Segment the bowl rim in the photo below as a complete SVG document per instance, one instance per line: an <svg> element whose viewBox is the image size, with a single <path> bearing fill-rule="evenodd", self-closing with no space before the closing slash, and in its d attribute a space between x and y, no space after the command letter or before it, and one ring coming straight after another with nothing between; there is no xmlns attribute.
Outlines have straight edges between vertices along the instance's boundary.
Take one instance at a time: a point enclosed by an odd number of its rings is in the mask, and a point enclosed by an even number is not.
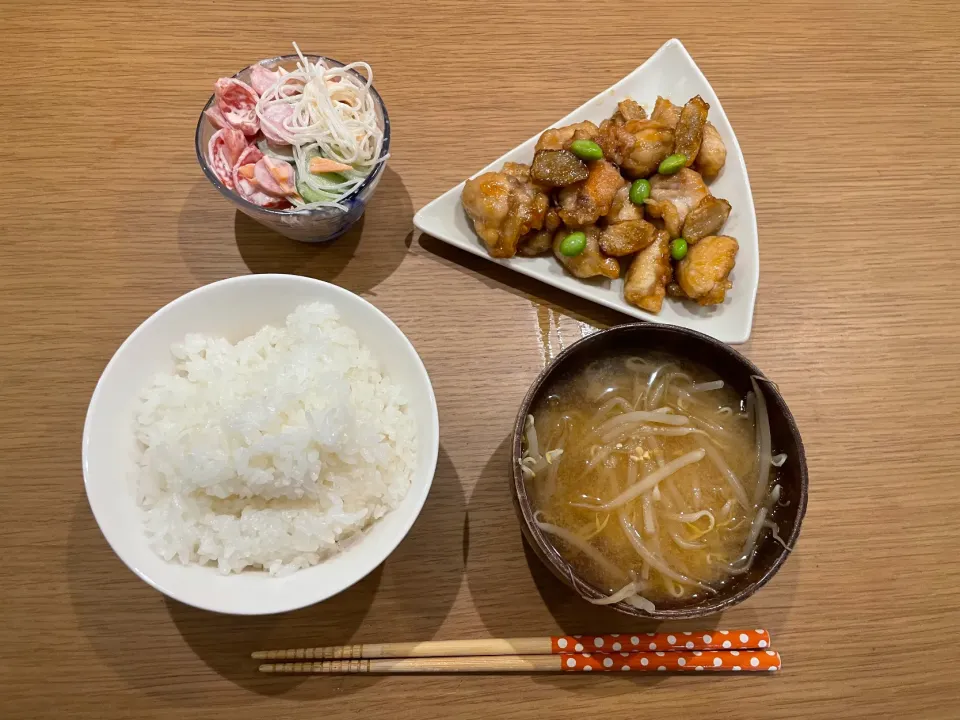
<svg viewBox="0 0 960 720"><path fill-rule="evenodd" d="M81 460L85 492L88 504L101 533L117 557L138 577L156 590L177 601L207 611L239 616L271 615L296 610L322 602L348 589L370 574L386 560L406 537L421 513L431 490L436 471L440 448L439 413L432 381L422 359L410 340L386 314L363 297L335 284L304 276L274 273L233 276L197 287L165 304L140 323L116 349L101 373L88 404L82 433ZM420 475L414 474L405 499L419 486L418 495L396 532L379 545L375 556L357 577L342 585L326 586L318 583L316 596L305 593L287 593L281 602L266 606L227 610L213 602L185 596L169 588L166 583L139 568L132 553L127 551L121 536L106 531L101 515L105 510L94 502L92 488L96 483L89 469L89 457L95 409L106 385L108 376L123 352L161 316L173 308L218 287L234 284L250 284L279 280L291 280L324 286L334 294L365 305L396 331L396 335L411 351L417 368L422 374L428 390L426 397L430 419L429 428L418 428L418 432L428 432L433 440L422 483L416 482Z"/></svg>
<svg viewBox="0 0 960 720"><path fill-rule="evenodd" d="M622 613L642 618L665 620L700 618L728 609L751 597L775 575L796 546L808 502L808 471L802 439L794 417L776 385L750 360L730 346L703 333L678 326L638 322L618 325L584 336L565 348L538 374L523 399L514 424L511 451L512 496L522 531L541 560L559 578L584 599L598 599L608 596L579 576L534 522L534 512L519 465L522 452L522 439L525 420L534 401L550 379L572 355L603 336L641 332L666 335L685 335L708 344L712 349L726 354L758 377L767 380L764 387L768 397L772 395L783 415L791 435L796 444L799 470L799 497L796 520L791 532L784 540L790 550L780 547L777 556L760 578L729 596L717 596L716 600L695 606L645 612L623 601L607 606Z"/></svg>
<svg viewBox="0 0 960 720"><path fill-rule="evenodd" d="M207 178L225 198L255 212L282 217L305 217L320 216L331 213L329 208L293 209L280 210L263 207L250 202L223 184L209 166L206 156L206 148L202 146L201 138L205 122L209 122L205 114L215 101L215 95L211 94L200 114L195 131L195 152L201 168ZM386 104L372 83L369 88L383 116L383 140L378 162L363 182L338 202L347 202L353 200L378 178L385 168L390 146L391 134L391 126ZM258 65L270 68L273 63L299 60L299 56L294 54L264 59L243 68L231 76L231 79L239 79L240 75ZM304 57L314 61L321 60L328 62L338 67L346 67L346 64L330 57L303 52ZM346 71L366 81L361 74L351 68Z"/></svg>

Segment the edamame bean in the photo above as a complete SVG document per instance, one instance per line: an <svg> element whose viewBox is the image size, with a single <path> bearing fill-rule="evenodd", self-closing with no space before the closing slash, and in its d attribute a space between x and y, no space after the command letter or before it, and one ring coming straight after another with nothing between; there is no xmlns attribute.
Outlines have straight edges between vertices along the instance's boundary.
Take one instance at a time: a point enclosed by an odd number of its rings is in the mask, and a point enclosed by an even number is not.
<svg viewBox="0 0 960 720"><path fill-rule="evenodd" d="M598 160L603 159L603 152L599 145L594 141L581 139L572 142L569 149L576 156L583 160Z"/></svg>
<svg viewBox="0 0 960 720"><path fill-rule="evenodd" d="M568 257L574 257L582 253L586 246L586 237L585 233L579 231L568 234L561 242L559 248L561 254Z"/></svg>
<svg viewBox="0 0 960 720"><path fill-rule="evenodd" d="M676 153L665 158L660 164L658 170L659 174L668 175L674 174L684 167L687 161L687 156L682 153Z"/></svg>
<svg viewBox="0 0 960 720"><path fill-rule="evenodd" d="M670 252L673 259L678 261L683 259L686 255L688 251L688 242L683 237L672 240L670 244Z"/></svg>
<svg viewBox="0 0 960 720"><path fill-rule="evenodd" d="M632 184L629 193L629 198L635 205L643 205L644 201L650 196L651 188L649 181L645 179L637 179Z"/></svg>

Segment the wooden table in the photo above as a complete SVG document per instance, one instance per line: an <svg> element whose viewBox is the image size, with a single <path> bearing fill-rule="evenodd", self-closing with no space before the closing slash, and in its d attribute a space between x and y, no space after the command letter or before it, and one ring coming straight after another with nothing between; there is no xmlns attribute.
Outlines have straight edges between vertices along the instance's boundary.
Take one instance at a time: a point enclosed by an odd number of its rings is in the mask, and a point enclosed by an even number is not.
<svg viewBox="0 0 960 720"><path fill-rule="evenodd" d="M697 717L738 718L957 717L960 614L960 472L957 468L960 415L960 163L960 12L953 2L603 4L544 2L329 3L72 3L39 1L2 8L4 87L0 226L0 542L5 556L0 571L0 718L296 718L355 716L384 718ZM671 36L680 36L722 99L749 163L761 235L762 276L752 340L742 350L780 384L805 437L811 478L810 504L799 548L772 583L747 603L704 625L769 627L786 665L772 677L259 677L246 655L251 649L295 644L550 634L557 631L650 629L574 599L524 552L504 473L511 422L527 386L546 360L588 328L624 320L412 232L411 215L426 202L629 72ZM409 537L375 574L331 601L283 616L248 619L212 615L168 600L135 577L111 552L92 518L82 486L80 440L85 408L101 369L130 330L160 306L198 285L252 271L298 273L335 282L372 300L408 333L432 375L440 410L442 447L433 492ZM237 213L202 176L194 158L193 125L215 79L257 58L286 52L290 39L343 60L369 60L393 120L393 157L361 227L329 247L302 246L273 235Z"/></svg>

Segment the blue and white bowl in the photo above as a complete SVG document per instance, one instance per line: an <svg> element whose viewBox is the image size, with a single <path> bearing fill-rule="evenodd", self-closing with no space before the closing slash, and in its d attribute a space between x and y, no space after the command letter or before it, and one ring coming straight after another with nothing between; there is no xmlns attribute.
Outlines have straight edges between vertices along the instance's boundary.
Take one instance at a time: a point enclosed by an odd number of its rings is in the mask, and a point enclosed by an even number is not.
<svg viewBox="0 0 960 720"><path fill-rule="evenodd" d="M198 161L204 173L217 190L247 216L267 227L287 237L304 242L324 242L332 240L344 233L361 217L384 171L386 159L376 165L364 182L340 202L348 209L327 208L280 210L264 208L251 203L223 184L209 165L207 158L207 148L210 138L217 130L205 115L206 110L212 106L215 98L211 95L200 115L195 134L195 147ZM390 140L390 123L386 107L377 91L371 85L370 90L374 99L378 124L384 132L380 158L385 158L389 154ZM294 69L299 58L295 55L285 55L255 63L273 69L281 66L287 69ZM323 60L330 67L343 67L343 63L330 58L314 55L304 55L313 63ZM234 77L249 84L252 65L237 73ZM349 71L360 77L359 73Z"/></svg>

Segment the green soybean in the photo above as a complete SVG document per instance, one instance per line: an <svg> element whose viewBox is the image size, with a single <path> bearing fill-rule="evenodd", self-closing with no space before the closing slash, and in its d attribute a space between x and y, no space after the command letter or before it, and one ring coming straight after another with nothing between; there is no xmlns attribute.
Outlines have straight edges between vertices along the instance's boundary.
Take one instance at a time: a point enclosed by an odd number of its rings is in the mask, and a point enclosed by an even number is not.
<svg viewBox="0 0 960 720"><path fill-rule="evenodd" d="M573 141L570 146L570 151L582 160L599 160L603 158L603 152L599 145L594 141L581 139Z"/></svg>
<svg viewBox="0 0 960 720"><path fill-rule="evenodd" d="M629 193L629 198L635 205L642 205L647 198L649 198L651 191L651 186L648 180L644 179L637 179L631 185Z"/></svg>
<svg viewBox="0 0 960 720"><path fill-rule="evenodd" d="M687 156L682 153L676 153L665 158L660 164L658 170L659 174L668 175L674 174L684 167L687 161Z"/></svg>
<svg viewBox="0 0 960 720"><path fill-rule="evenodd" d="M670 252L673 259L678 261L683 259L687 255L688 249L688 244L687 240L681 237L673 240L670 244Z"/></svg>
<svg viewBox="0 0 960 720"><path fill-rule="evenodd" d="M573 232L565 237L561 242L559 248L561 254L568 257L574 257L582 253L586 246L586 235L582 232Z"/></svg>

